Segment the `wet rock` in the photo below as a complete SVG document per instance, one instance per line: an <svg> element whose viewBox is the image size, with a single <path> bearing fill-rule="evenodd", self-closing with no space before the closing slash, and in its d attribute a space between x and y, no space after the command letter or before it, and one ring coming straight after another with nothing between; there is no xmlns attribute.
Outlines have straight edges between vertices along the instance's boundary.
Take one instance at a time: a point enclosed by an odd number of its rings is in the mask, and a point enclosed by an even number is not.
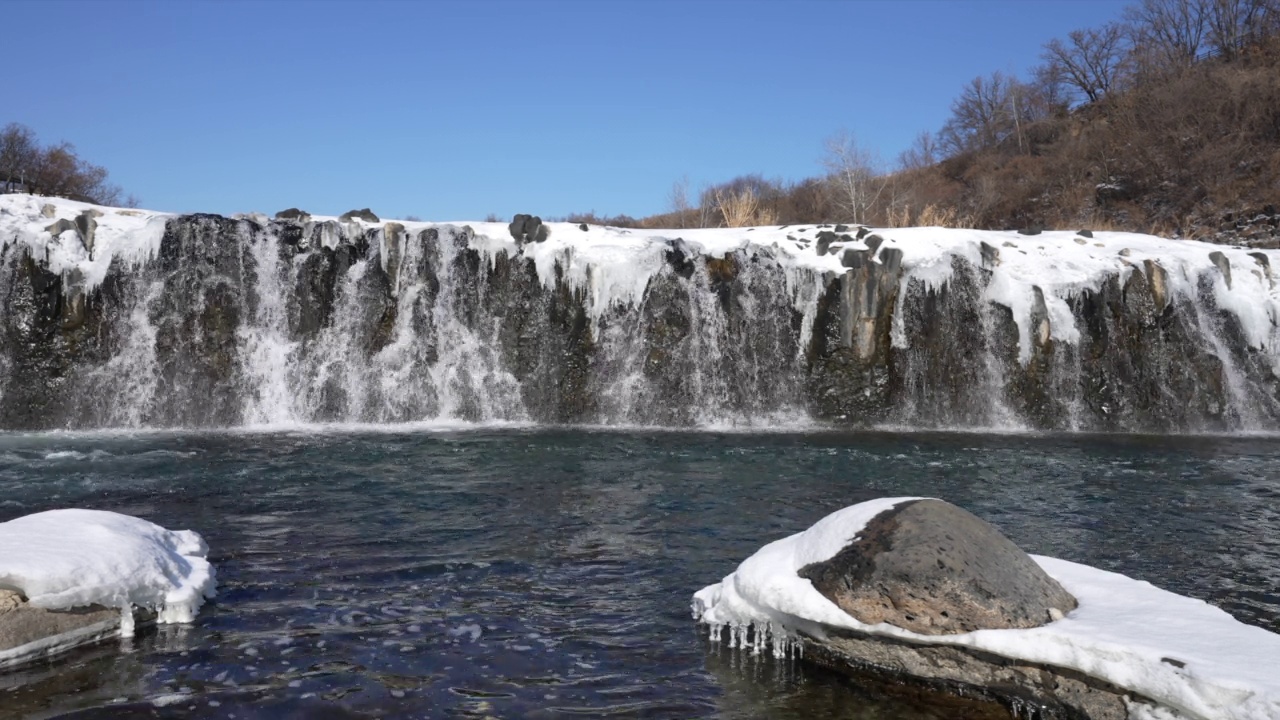
<svg viewBox="0 0 1280 720"><path fill-rule="evenodd" d="M1039 286L1033 286L1033 302L1031 312L1032 322L1035 334L1034 339L1036 345L1043 349L1048 347L1051 336L1052 327L1044 297L1043 289Z"/></svg>
<svg viewBox="0 0 1280 720"><path fill-rule="evenodd" d="M668 242L668 249L665 254L665 259L677 275L685 279L691 278L696 269L692 259L696 254L680 237Z"/></svg>
<svg viewBox="0 0 1280 720"><path fill-rule="evenodd" d="M1129 702L1145 700L1124 689L1071 670L1009 659L961 647L929 646L846 630L831 628L823 641L803 639L803 658L846 674L860 687L873 687L877 684L943 694L966 699L970 702L984 701L997 707L987 710L965 707L963 711L939 716L982 719L1035 717L1039 720L1129 720Z"/></svg>
<svg viewBox="0 0 1280 720"><path fill-rule="evenodd" d="M6 671L44 659L79 646L115 636L118 632L122 611L96 605L64 611L52 611L29 606L18 592L0 589L0 671Z"/></svg>
<svg viewBox="0 0 1280 720"><path fill-rule="evenodd" d="M1269 258L1265 253L1258 252L1254 252L1249 254L1261 268L1263 276L1267 279L1270 287L1275 288L1275 281L1271 269Z"/></svg>
<svg viewBox="0 0 1280 720"><path fill-rule="evenodd" d="M846 233L849 229L847 225L841 224L837 224L833 230L837 233Z"/></svg>
<svg viewBox="0 0 1280 720"><path fill-rule="evenodd" d="M339 218L340 221L345 222L351 221L356 219L371 223L379 223L381 219L368 208L356 210L354 209L342 214Z"/></svg>
<svg viewBox="0 0 1280 720"><path fill-rule="evenodd" d="M1094 236L1091 230L1083 229L1076 232L1076 234L1082 237L1092 239Z"/></svg>
<svg viewBox="0 0 1280 720"><path fill-rule="evenodd" d="M1022 235L1032 236L1041 234L1044 230L1040 227L1036 226L1020 229L1017 232Z"/></svg>
<svg viewBox="0 0 1280 720"><path fill-rule="evenodd" d="M1231 267L1229 259L1220 251L1215 251L1210 253L1209 258L1217 268L1224 278L1228 289L1232 288L1232 282Z"/></svg>
<svg viewBox="0 0 1280 720"><path fill-rule="evenodd" d="M983 241L980 246L980 251L983 267L990 268L994 268L1000 264L1000 253L999 249Z"/></svg>
<svg viewBox="0 0 1280 720"><path fill-rule="evenodd" d="M578 226L579 230L586 232L589 230L589 226L585 223L580 223Z"/></svg>
<svg viewBox="0 0 1280 720"><path fill-rule="evenodd" d="M1076 608L1077 601L1020 549L988 523L962 509L937 499L904 502L874 517L859 535L832 559L801 568L799 575L810 580L818 591L850 615L869 625L884 622L918 633L932 635L961 633L982 629L1031 628L1049 623L1052 609L1064 614Z"/></svg>
<svg viewBox="0 0 1280 720"><path fill-rule="evenodd" d="M877 234L869 234L862 238L870 252L874 255L884 242L884 238Z"/></svg>

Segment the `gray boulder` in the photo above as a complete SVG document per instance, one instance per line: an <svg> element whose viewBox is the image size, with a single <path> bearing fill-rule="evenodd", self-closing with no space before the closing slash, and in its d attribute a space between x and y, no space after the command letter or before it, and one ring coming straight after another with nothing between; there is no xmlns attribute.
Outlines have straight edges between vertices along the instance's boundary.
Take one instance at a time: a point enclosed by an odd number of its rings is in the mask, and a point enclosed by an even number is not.
<svg viewBox="0 0 1280 720"><path fill-rule="evenodd" d="M532 242L545 242L550 233L550 229L545 225L540 217L523 214L516 214L509 226L509 232L518 244L522 245Z"/></svg>
<svg viewBox="0 0 1280 720"><path fill-rule="evenodd" d="M96 218L102 216L101 212L95 209L87 209L75 218L74 223L81 237L83 245L91 258L94 246L96 229Z"/></svg>
<svg viewBox="0 0 1280 720"><path fill-rule="evenodd" d="M1230 261L1221 251L1215 251L1210 253L1209 258L1223 276L1229 290L1232 286L1232 278Z"/></svg>
<svg viewBox="0 0 1280 720"><path fill-rule="evenodd" d="M357 219L372 223L379 223L381 219L368 208L358 210L351 210L341 215L338 220L345 222Z"/></svg>
<svg viewBox="0 0 1280 720"><path fill-rule="evenodd" d="M306 222L311 219L311 215L305 211L295 208L289 208L276 213L274 216L276 220L291 220L299 222Z"/></svg>
<svg viewBox="0 0 1280 720"><path fill-rule="evenodd" d="M65 219L60 219L46 227L45 230L56 237L67 231L72 230L79 231L76 225L73 221Z"/></svg>
<svg viewBox="0 0 1280 720"><path fill-rule="evenodd" d="M988 523L962 509L937 499L905 502L876 516L854 540L832 559L803 567L798 574L810 580L818 591L850 615L869 625L884 622L918 633L932 635L960 633L983 629L1029 628L1043 625L1077 608L1077 601L1020 549Z"/></svg>

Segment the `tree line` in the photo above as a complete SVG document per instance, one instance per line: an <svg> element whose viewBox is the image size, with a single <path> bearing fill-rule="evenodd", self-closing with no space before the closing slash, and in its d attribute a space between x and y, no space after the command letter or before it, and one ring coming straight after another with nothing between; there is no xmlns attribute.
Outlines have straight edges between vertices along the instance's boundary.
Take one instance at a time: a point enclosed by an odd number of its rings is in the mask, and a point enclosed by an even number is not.
<svg viewBox="0 0 1280 720"><path fill-rule="evenodd" d="M60 197L103 205L136 207L138 201L131 195L124 195L120 187L109 182L107 170L80 157L73 145L67 142L43 145L31 129L18 123L10 123L0 131L0 192L7 193L23 192L40 195Z"/></svg>

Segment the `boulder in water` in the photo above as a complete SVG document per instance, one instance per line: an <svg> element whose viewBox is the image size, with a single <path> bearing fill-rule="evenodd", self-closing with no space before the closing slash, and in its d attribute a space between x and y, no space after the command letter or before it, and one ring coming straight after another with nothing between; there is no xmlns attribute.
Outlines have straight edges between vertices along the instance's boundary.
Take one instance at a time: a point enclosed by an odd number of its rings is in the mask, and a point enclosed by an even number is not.
<svg viewBox="0 0 1280 720"><path fill-rule="evenodd" d="M928 499L905 502L879 514L839 553L828 560L800 568L799 575L810 580L816 589L848 614L867 624L887 623L922 634L934 635L968 632L983 629L1029 628L1042 625L1075 609L1078 601L1027 555L991 525L963 509L942 501Z"/></svg>

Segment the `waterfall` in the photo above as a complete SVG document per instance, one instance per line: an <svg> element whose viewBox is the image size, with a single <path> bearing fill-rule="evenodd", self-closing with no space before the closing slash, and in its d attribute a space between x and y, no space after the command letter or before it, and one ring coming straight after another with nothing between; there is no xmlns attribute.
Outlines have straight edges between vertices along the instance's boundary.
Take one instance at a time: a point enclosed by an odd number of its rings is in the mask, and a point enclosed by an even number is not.
<svg viewBox="0 0 1280 720"><path fill-rule="evenodd" d="M926 428L1092 431L1272 431L1280 428L1280 307L1269 254L1117 233L1088 238L1057 232L1030 239L1015 234L931 229L833 230L816 227L651 231L553 224L549 237L526 244L507 235L505 226L150 214L98 208L98 239L91 253L73 230L46 231L52 217L87 212L88 206L27 196L0 197L0 428L291 426L319 423L500 422L763 428L821 423Z"/></svg>

